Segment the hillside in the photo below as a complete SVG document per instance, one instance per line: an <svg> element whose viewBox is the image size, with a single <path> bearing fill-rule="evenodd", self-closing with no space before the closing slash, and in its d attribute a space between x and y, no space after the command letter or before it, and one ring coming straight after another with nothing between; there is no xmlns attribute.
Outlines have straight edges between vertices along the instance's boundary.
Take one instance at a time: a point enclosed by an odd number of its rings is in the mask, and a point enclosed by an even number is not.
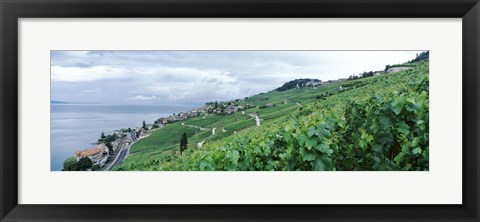
<svg viewBox="0 0 480 222"><path fill-rule="evenodd" d="M168 124L164 127L153 131L150 136L139 141L132 146L129 157L115 170L285 170L428 170L429 147L428 138L428 59L407 63L414 69L353 80L343 80L307 87L307 84L322 82L308 79L294 80L273 91L224 103L224 107L231 105L250 108L228 114L208 114ZM188 138L188 148L181 156L178 150L181 136L185 131ZM259 127L256 119L260 120Z"/></svg>

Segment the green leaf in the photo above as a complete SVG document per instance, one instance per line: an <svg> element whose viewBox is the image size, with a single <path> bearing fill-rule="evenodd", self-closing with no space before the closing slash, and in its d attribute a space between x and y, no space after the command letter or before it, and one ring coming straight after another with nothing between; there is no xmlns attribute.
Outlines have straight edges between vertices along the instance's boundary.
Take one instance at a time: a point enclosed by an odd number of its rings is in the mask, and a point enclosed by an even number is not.
<svg viewBox="0 0 480 222"><path fill-rule="evenodd" d="M403 107L399 106L397 106L393 108L393 110L396 115L400 114L401 110L402 112Z"/></svg>
<svg viewBox="0 0 480 222"><path fill-rule="evenodd" d="M233 150L231 154L230 160L231 158L232 162L236 164L238 161L240 157L240 155L238 151L237 150Z"/></svg>
<svg viewBox="0 0 480 222"><path fill-rule="evenodd" d="M334 168L332 160L325 155L320 156L322 157L316 159L312 164L312 166L313 170L318 171L334 170Z"/></svg>
<svg viewBox="0 0 480 222"><path fill-rule="evenodd" d="M291 129L295 129L294 128L293 124L289 123L291 124L287 124L284 128L286 132L287 130L287 132L293 130Z"/></svg>
<svg viewBox="0 0 480 222"><path fill-rule="evenodd" d="M410 127L404 122L406 121L403 121L399 122L397 126L398 126L397 129L399 132L405 135L408 135L410 131Z"/></svg>
<svg viewBox="0 0 480 222"><path fill-rule="evenodd" d="M310 149L316 146L317 144L317 139L315 138L308 138L305 144L306 144L306 148L307 147Z"/></svg>
<svg viewBox="0 0 480 222"><path fill-rule="evenodd" d="M383 117L385 116L381 117L380 121L382 124L384 128L388 128L391 127L392 123L390 119L387 117Z"/></svg>
<svg viewBox="0 0 480 222"><path fill-rule="evenodd" d="M298 138L299 143L300 145L304 145L307 139L308 139L307 135L303 134L301 134Z"/></svg>
<svg viewBox="0 0 480 222"><path fill-rule="evenodd" d="M401 97L396 100L392 102L392 108L393 112L397 115L400 114L400 113L402 110L405 102L403 98Z"/></svg>
<svg viewBox="0 0 480 222"><path fill-rule="evenodd" d="M325 165L322 161L321 159L316 159L313 163L313 170L318 171L325 171Z"/></svg>
<svg viewBox="0 0 480 222"><path fill-rule="evenodd" d="M324 144L320 144L317 148L320 152L324 153L328 153L329 154L333 153L333 152L332 148L331 150L329 144L322 143Z"/></svg>
<svg viewBox="0 0 480 222"><path fill-rule="evenodd" d="M422 152L421 148L418 147L412 150L413 155L414 154L420 154Z"/></svg>
<svg viewBox="0 0 480 222"><path fill-rule="evenodd" d="M199 165L199 167L201 171L208 170L213 170L213 168L210 164L209 162L202 160Z"/></svg>
<svg viewBox="0 0 480 222"><path fill-rule="evenodd" d="M377 153L382 153L383 149L383 146L379 144L376 144L372 146L372 150Z"/></svg>
<svg viewBox="0 0 480 222"><path fill-rule="evenodd" d="M311 137L315 134L315 128L314 127L310 127L308 130L307 134L310 138Z"/></svg>
<svg viewBox="0 0 480 222"><path fill-rule="evenodd" d="M327 156L326 155L322 155L320 158L325 166L326 170L335 170L334 167L332 159L331 159Z"/></svg>
<svg viewBox="0 0 480 222"><path fill-rule="evenodd" d="M360 139L359 144L362 149L366 148L367 144L365 140L361 140Z"/></svg>
<svg viewBox="0 0 480 222"><path fill-rule="evenodd" d="M405 135L408 135L410 131L408 128L397 127L397 130L401 133Z"/></svg>
<svg viewBox="0 0 480 222"><path fill-rule="evenodd" d="M300 149L300 153L302 158L302 160L307 161L311 161L316 159L316 157L315 153L311 152L308 151L304 149Z"/></svg>
<svg viewBox="0 0 480 222"><path fill-rule="evenodd" d="M331 135L330 131L328 131L328 130L323 127L325 126L319 126L316 131L315 133L321 140L324 137L330 137Z"/></svg>
<svg viewBox="0 0 480 222"><path fill-rule="evenodd" d="M399 153L394 159L394 162L397 164L401 164L399 163L403 162L404 158L404 154L403 153Z"/></svg>

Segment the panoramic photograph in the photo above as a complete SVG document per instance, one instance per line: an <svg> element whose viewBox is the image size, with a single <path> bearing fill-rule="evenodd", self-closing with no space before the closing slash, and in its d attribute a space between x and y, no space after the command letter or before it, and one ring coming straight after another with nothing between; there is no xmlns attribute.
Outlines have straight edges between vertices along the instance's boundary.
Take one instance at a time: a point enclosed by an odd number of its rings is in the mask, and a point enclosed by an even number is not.
<svg viewBox="0 0 480 222"><path fill-rule="evenodd" d="M51 52L51 139L50 155L51 171L429 171L429 51L217 51L111 50L77 51L55 50Z"/></svg>

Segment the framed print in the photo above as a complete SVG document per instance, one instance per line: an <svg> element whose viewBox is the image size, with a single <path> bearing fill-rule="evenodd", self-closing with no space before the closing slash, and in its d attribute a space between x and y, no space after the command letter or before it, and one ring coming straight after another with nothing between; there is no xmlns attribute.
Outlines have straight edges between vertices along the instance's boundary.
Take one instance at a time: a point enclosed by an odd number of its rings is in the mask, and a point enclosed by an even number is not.
<svg viewBox="0 0 480 222"><path fill-rule="evenodd" d="M1 67L1 196L0 213L2 221L71 221L124 220L193 221L198 220L241 221L349 221L372 220L401 221L478 221L479 198L478 105L479 1L321 1L173 1L38 1L1 1L2 46Z"/></svg>

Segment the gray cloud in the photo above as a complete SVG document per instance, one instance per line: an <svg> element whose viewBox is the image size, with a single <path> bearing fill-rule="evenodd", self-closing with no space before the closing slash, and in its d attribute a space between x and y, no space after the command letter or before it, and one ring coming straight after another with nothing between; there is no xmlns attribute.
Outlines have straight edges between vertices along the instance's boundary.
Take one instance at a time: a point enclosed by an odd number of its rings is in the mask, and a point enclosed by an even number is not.
<svg viewBox="0 0 480 222"><path fill-rule="evenodd" d="M329 80L347 77L352 74L383 69L385 65L404 62L414 58L419 51L51 51L51 58L52 100L86 103L102 103L111 104L136 103L161 104L165 103L188 104L200 104L207 101L236 99L277 88L285 82L298 78L317 78L323 80Z"/></svg>

